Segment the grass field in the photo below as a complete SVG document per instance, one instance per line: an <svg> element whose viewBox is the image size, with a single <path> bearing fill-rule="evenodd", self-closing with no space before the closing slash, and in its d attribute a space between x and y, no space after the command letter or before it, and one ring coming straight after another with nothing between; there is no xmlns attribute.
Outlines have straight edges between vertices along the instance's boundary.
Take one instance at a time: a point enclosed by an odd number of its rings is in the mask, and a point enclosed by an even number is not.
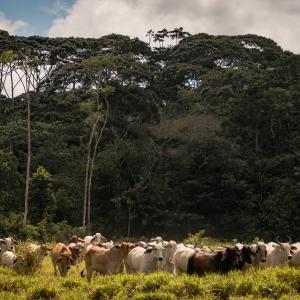
<svg viewBox="0 0 300 300"><path fill-rule="evenodd" d="M37 271L34 275L19 275L8 269L0 268L0 299L11 300L28 299L78 299L82 300L87 299L119 299L148 300L191 299L300 299L300 270L288 268L280 269L270 269L257 271L251 270L244 272L233 272L227 275L208 275L204 277L190 276L180 276L176 277L171 274L159 273L148 275L131 275L125 274L113 276L97 276L89 286L86 279L80 277L80 272L84 267L84 262L79 266L72 267L66 278L56 277L53 274L53 270L49 256L44 260L42 268Z"/></svg>

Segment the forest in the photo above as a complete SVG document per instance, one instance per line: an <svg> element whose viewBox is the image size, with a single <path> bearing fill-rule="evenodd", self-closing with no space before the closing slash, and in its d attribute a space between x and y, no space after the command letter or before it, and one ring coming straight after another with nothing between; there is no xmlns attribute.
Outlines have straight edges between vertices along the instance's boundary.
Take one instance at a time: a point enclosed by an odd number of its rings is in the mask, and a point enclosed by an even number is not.
<svg viewBox="0 0 300 300"><path fill-rule="evenodd" d="M214 238L252 240L256 237L270 239L278 235L284 239L289 234L294 240L300 237L300 55L284 50L271 39L256 35L216 36L201 33L193 35L185 34L163 31L155 35L149 30L149 43L122 35L112 34L98 38L67 38L25 37L9 35L5 30L0 32L0 236L13 235L21 239L55 240L71 233L82 232L102 232L109 237L135 237L159 235L178 240L201 229Z"/></svg>

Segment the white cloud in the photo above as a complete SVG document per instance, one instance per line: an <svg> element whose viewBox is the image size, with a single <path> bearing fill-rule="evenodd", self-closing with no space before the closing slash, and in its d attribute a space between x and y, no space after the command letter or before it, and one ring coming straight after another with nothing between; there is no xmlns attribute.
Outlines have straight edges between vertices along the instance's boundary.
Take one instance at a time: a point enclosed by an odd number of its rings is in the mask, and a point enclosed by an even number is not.
<svg viewBox="0 0 300 300"><path fill-rule="evenodd" d="M28 25L27 23L21 20L13 21L9 20L1 11L0 13L0 29L5 30L12 34L21 34L24 32Z"/></svg>
<svg viewBox="0 0 300 300"><path fill-rule="evenodd" d="M145 34L148 29L160 30L164 27L171 29L180 26L192 33L206 32L212 34L226 34L230 35L252 33L272 38L284 48L299 53L300 51L300 0L254 0L250 1L230 0L150 0L76 0L65 17L55 19L49 31L50 37L61 36L98 37L111 33L118 33L140 38L145 40Z"/></svg>
<svg viewBox="0 0 300 300"><path fill-rule="evenodd" d="M68 13L69 7L64 1L60 0L55 0L53 4L51 6L43 5L40 6L41 11L45 12L51 15L53 15L57 17L62 14Z"/></svg>

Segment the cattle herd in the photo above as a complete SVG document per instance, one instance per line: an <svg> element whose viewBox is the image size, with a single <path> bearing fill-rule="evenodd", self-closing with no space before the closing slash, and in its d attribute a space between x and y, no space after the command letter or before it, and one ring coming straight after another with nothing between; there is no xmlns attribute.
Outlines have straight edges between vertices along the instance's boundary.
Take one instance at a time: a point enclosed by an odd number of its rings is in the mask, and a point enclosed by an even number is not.
<svg viewBox="0 0 300 300"><path fill-rule="evenodd" d="M300 243L291 243L290 237L288 242L283 243L278 241L269 243L259 242L248 244L237 243L229 247L218 247L212 251L209 247L196 248L192 245L178 244L174 241L165 241L160 237L153 238L150 242L141 241L137 243L125 242L115 244L111 241L107 241L99 232L94 235L87 236L82 239L75 235L70 238L69 244L57 243L51 249L45 244L40 245L30 242L26 247L26 252L40 264L46 255L50 253L55 275L66 276L71 266L79 264L83 259L85 263L85 269L81 271L81 276L87 276L88 281L92 280L93 273L102 274L116 274L126 272L131 274L136 273L148 274L159 271L169 272L175 275L190 274L204 275L208 273L218 273L225 274L232 270L245 270L249 268L264 268L288 265L296 267L300 266ZM0 265L9 267L18 272L25 263L28 256L15 255L15 245L19 244L13 237L0 239Z"/></svg>

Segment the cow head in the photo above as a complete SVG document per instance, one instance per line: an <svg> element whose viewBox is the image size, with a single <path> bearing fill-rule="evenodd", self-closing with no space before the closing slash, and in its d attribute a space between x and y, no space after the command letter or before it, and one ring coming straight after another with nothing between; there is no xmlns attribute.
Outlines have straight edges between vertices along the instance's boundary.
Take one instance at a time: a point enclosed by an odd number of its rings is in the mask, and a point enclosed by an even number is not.
<svg viewBox="0 0 300 300"><path fill-rule="evenodd" d="M266 246L264 242L256 242L258 243L253 244L250 246L252 254L257 260L259 262L264 263L266 262L267 254Z"/></svg>
<svg viewBox="0 0 300 300"><path fill-rule="evenodd" d="M62 276L66 276L72 264L73 266L75 263L70 254L63 254L57 259L57 263L59 271L61 275Z"/></svg>
<svg viewBox="0 0 300 300"><path fill-rule="evenodd" d="M16 256L16 257L13 262L14 267L15 266L19 265L23 265L24 263L24 258L21 256Z"/></svg>
<svg viewBox="0 0 300 300"><path fill-rule="evenodd" d="M163 250L163 257L170 263L174 262L173 261L173 257L175 252L177 248L177 243L174 241L172 240L168 242L166 241L165 240L162 244Z"/></svg>
<svg viewBox="0 0 300 300"><path fill-rule="evenodd" d="M1 248L3 252L7 251L8 250L12 251L16 250L14 248L13 242L9 239L11 238L4 238L6 239L1 239L0 242Z"/></svg>
<svg viewBox="0 0 300 300"><path fill-rule="evenodd" d="M44 256L47 256L48 255L48 251L52 251L51 250L46 244L43 244L40 246L41 252Z"/></svg>
<svg viewBox="0 0 300 300"><path fill-rule="evenodd" d="M294 254L293 250L297 250L297 247L294 246L290 244L292 240L291 239L288 235L288 237L289 241L284 243L283 243L279 241L279 237L276 238L277 245L275 244L271 245L275 248L277 248L278 251L280 251L282 257L287 258L287 260L291 260Z"/></svg>
<svg viewBox="0 0 300 300"><path fill-rule="evenodd" d="M153 245L149 245L146 249L144 253L146 255L154 260L161 262L163 261L163 248L161 244L157 244Z"/></svg>
<svg viewBox="0 0 300 300"><path fill-rule="evenodd" d="M222 253L221 262L225 262L226 260L226 263L234 267L236 267L242 260L242 256L240 251L235 247L226 247L225 251L221 251L220 253Z"/></svg>
<svg viewBox="0 0 300 300"><path fill-rule="evenodd" d="M121 258L125 259L126 258L128 254L131 249L129 244L124 242L120 243L122 244L115 245L111 248L109 249L112 251L117 251L121 257Z"/></svg>
<svg viewBox="0 0 300 300"><path fill-rule="evenodd" d="M249 245L243 245L243 247L241 251L241 253L243 261L244 262L248 264L252 264L252 259L253 255L255 257L257 256L255 252L252 251Z"/></svg>
<svg viewBox="0 0 300 300"><path fill-rule="evenodd" d="M91 242L102 243L107 241L107 240L104 236L103 237L101 233L97 233L92 237Z"/></svg>

